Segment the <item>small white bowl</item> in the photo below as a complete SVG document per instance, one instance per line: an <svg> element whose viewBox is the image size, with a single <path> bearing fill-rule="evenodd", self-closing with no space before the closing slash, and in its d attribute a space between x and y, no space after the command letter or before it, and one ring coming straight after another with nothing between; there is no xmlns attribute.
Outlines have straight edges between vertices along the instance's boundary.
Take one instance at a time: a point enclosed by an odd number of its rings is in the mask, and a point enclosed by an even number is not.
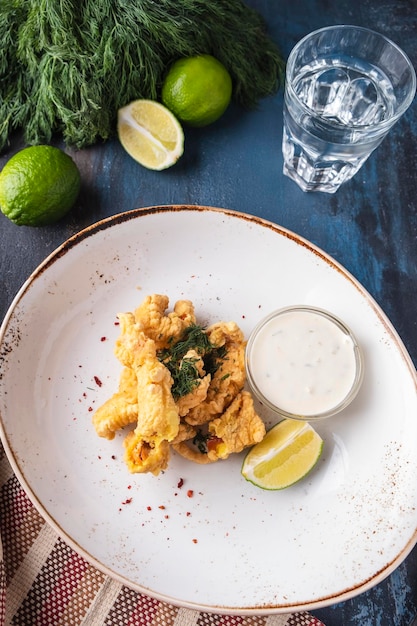
<svg viewBox="0 0 417 626"><path fill-rule="evenodd" d="M364 370L362 353L352 332L342 321L324 309L300 305L285 308L275 311L259 322L251 334L246 347L246 369L248 382L253 392L260 401L281 417L314 421L335 415L347 407L357 394L362 383Z"/></svg>

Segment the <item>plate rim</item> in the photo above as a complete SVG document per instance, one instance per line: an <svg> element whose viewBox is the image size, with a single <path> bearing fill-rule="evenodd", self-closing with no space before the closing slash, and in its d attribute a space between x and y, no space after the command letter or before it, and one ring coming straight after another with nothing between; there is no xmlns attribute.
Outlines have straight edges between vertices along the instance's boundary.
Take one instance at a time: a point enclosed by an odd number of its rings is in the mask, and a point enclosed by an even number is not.
<svg viewBox="0 0 417 626"><path fill-rule="evenodd" d="M75 233L54 249L29 275L18 290L8 308L0 326L0 360L5 360L6 352L2 353L3 340L16 307L38 277L70 250L86 239L102 231L124 222L167 211L180 213L190 211L201 213L210 212L248 221L270 229L279 235L283 236L304 247L317 256L328 265L337 271L355 287L366 300L381 323L396 345L413 379L415 388L417 389L417 373L412 360L399 334L387 316L374 298L349 270L321 248L301 235L265 218L231 209L199 204L163 204L151 206L140 207L112 215L97 221ZM417 543L417 526L411 537L396 557L368 579L341 592L303 603L282 603L273 606L231 607L220 605L208 605L185 600L180 600L141 585L114 571L91 554L66 532L42 504L26 479L24 473L15 457L0 412L0 438L7 458L19 483L40 515L65 542L88 562L104 574L136 591L166 603L194 610L229 615L269 615L312 610L329 606L336 603L343 602L371 589L389 576L407 557Z"/></svg>

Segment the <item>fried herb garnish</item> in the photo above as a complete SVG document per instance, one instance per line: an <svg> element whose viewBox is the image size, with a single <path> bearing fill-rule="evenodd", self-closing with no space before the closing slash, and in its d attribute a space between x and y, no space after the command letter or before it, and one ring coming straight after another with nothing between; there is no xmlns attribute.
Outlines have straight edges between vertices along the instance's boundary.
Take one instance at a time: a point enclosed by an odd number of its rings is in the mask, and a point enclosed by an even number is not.
<svg viewBox="0 0 417 626"><path fill-rule="evenodd" d="M206 373L210 373L212 375L216 372L220 365L222 361L226 359L227 351L226 346L221 346L219 347L213 347L211 351L205 355L204 360L205 369Z"/></svg>
<svg viewBox="0 0 417 626"><path fill-rule="evenodd" d="M201 357L214 348L210 341L208 336L205 332L203 327L193 324L186 328L181 338L177 341L173 338L171 338L168 348L162 349L158 352L158 358L166 365L166 361L179 362L186 354L189 350L194 349Z"/></svg>
<svg viewBox="0 0 417 626"><path fill-rule="evenodd" d="M178 363L174 363L171 361L165 364L170 371L173 379L173 384L171 390L174 400L175 400L192 392L194 388L198 386L200 382L199 374L195 364L198 359L194 358L184 358Z"/></svg>
<svg viewBox="0 0 417 626"><path fill-rule="evenodd" d="M159 350L157 354L158 359L168 368L173 379L173 383L171 392L175 400L193 391L200 383L200 379L199 372L196 365L199 359L195 357L185 357L190 350L194 350L202 359L205 373L213 375L218 368L225 357L227 352L225 346L217 347L213 345L203 327L194 324L187 327L179 340L171 339L167 348Z"/></svg>
<svg viewBox="0 0 417 626"><path fill-rule="evenodd" d="M210 433L205 433L200 429L199 429L194 437L192 441L193 445L195 445L199 451L199 452L206 455L208 450L207 443L211 436Z"/></svg>

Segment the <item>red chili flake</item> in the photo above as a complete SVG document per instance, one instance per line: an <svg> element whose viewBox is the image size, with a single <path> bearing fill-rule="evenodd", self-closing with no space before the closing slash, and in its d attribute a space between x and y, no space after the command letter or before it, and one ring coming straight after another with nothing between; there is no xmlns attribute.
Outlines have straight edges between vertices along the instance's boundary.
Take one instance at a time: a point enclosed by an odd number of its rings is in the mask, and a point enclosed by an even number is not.
<svg viewBox="0 0 417 626"><path fill-rule="evenodd" d="M117 458L115 457L117 456L113 455L111 456L112 460L115 460Z"/></svg>
<svg viewBox="0 0 417 626"><path fill-rule="evenodd" d="M129 490L133 487L131 485L128 485L127 489Z"/></svg>
<svg viewBox="0 0 417 626"><path fill-rule="evenodd" d="M165 510L165 506L164 505L160 505L158 508L162 510Z"/></svg>
<svg viewBox="0 0 417 626"><path fill-rule="evenodd" d="M94 380L96 384L100 387L102 386L102 381L96 376L94 376Z"/></svg>
<svg viewBox="0 0 417 626"><path fill-rule="evenodd" d="M90 412L94 411L93 410L93 409L90 405L88 408L89 413Z"/></svg>
<svg viewBox="0 0 417 626"><path fill-rule="evenodd" d="M87 396L86 392L83 392L83 397L86 398L87 398Z"/></svg>
<svg viewBox="0 0 417 626"><path fill-rule="evenodd" d="M191 516L191 512L187 511L186 514L187 518L189 516Z"/></svg>
<svg viewBox="0 0 417 626"><path fill-rule="evenodd" d="M98 459L101 460L101 456L99 455L98 454Z"/></svg>
<svg viewBox="0 0 417 626"><path fill-rule="evenodd" d="M151 506L147 506L147 510L150 511L152 510L152 507Z"/></svg>
<svg viewBox="0 0 417 626"><path fill-rule="evenodd" d="M115 321L114 324L115 326L119 326L120 322L119 321Z"/></svg>
<svg viewBox="0 0 417 626"><path fill-rule="evenodd" d="M188 490L187 492L187 496L190 498L192 498L194 494L193 490Z"/></svg>
<svg viewBox="0 0 417 626"><path fill-rule="evenodd" d="M126 500L122 502L123 505L128 504L130 504L132 502L132 498L127 498Z"/></svg>
<svg viewBox="0 0 417 626"><path fill-rule="evenodd" d="M183 486L184 482L183 478L180 478L178 483L177 486L179 488L181 488Z"/></svg>
<svg viewBox="0 0 417 626"><path fill-rule="evenodd" d="M103 342L107 340L107 337L103 336L100 338L101 343L102 342Z"/></svg>
<svg viewBox="0 0 417 626"><path fill-rule="evenodd" d="M243 314L242 315L242 319L245 319L246 316Z"/></svg>
<svg viewBox="0 0 417 626"><path fill-rule="evenodd" d="M165 515L164 517L165 519L169 519L169 515Z"/></svg>
<svg viewBox="0 0 417 626"><path fill-rule="evenodd" d="M197 544L198 542L199 541L195 538L192 540L194 544Z"/></svg>

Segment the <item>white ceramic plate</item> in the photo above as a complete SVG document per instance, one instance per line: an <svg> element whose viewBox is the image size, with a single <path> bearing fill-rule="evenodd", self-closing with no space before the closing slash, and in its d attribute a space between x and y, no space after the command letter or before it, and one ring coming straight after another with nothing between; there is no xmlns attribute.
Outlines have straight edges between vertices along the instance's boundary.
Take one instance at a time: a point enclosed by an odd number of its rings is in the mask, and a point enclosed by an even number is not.
<svg viewBox="0 0 417 626"><path fill-rule="evenodd" d="M113 217L87 229L66 242L37 269L17 295L2 326L0 400L2 439L14 469L38 509L69 544L102 570L136 589L177 605L220 612L264 614L314 608L349 598L380 582L406 557L417 539L417 409L416 372L400 339L376 303L348 272L316 247L278 226L247 215L204 207L154 207ZM173 455L168 470L159 476L129 474L123 460L122 436L109 441L97 437L91 423L91 411L115 391L120 367L112 352L117 333L116 313L134 309L148 293L167 293L172 303L181 297L193 300L200 321L236 320L247 335L259 319L274 309L296 303L323 307L343 319L359 340L365 356L365 378L361 391L348 410L316 426L325 441L324 455L309 478L282 492L264 492L244 480L240 473L242 455L208 466L198 466Z"/></svg>

